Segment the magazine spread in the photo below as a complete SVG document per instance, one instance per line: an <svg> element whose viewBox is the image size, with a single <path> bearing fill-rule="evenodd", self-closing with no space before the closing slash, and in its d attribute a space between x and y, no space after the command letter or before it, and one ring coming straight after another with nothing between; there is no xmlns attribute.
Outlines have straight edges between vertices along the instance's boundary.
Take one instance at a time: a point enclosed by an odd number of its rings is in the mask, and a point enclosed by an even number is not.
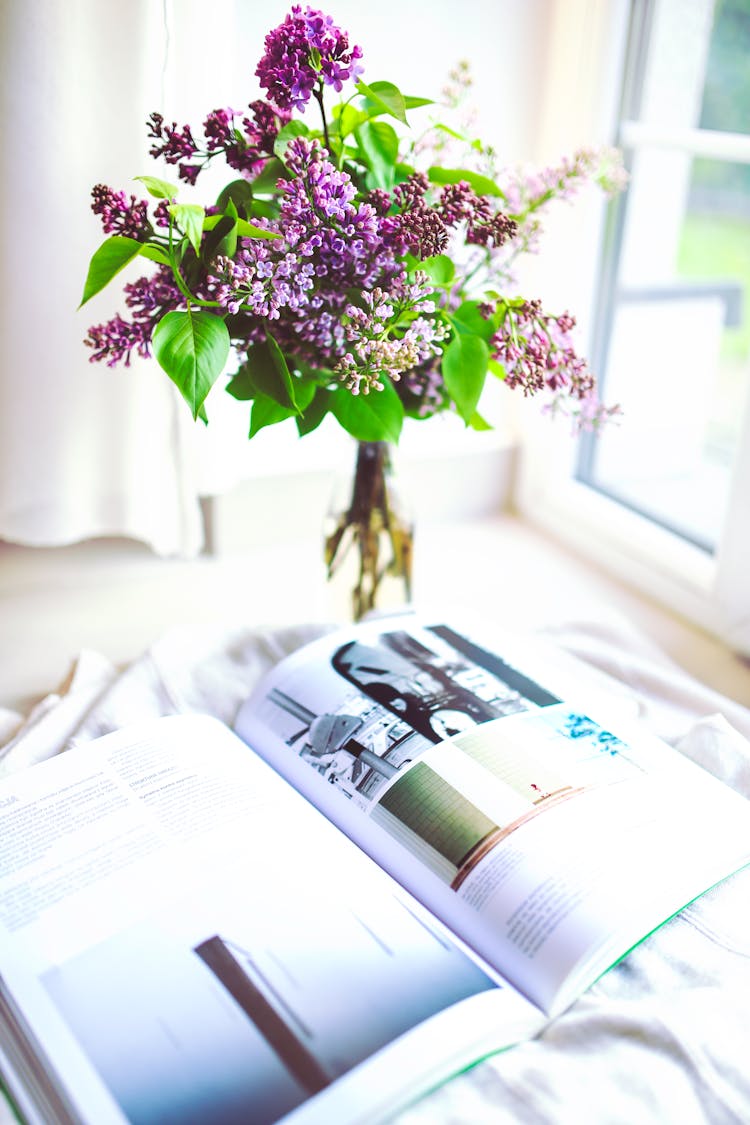
<svg viewBox="0 0 750 1125"><path fill-rule="evenodd" d="M580 701L562 700L550 686L555 673L531 652L523 650L523 665L510 652L498 653L464 631L407 615L380 620L322 638L282 662L243 706L236 721L236 731L301 792L458 935L550 1016L558 1013L639 940L709 887L750 860L750 826L746 801L646 731L614 729Z"/></svg>
<svg viewBox="0 0 750 1125"><path fill-rule="evenodd" d="M748 803L646 732L615 727L581 700L562 700L555 668L506 638L491 648L470 632L404 615L327 635L278 664L239 711L235 732L205 715L171 717L111 734L0 782L0 1070L24 1119L33 1122L151 1125L173 1123L375 1122L480 1057L534 1035L633 945L687 902L750 861Z"/></svg>

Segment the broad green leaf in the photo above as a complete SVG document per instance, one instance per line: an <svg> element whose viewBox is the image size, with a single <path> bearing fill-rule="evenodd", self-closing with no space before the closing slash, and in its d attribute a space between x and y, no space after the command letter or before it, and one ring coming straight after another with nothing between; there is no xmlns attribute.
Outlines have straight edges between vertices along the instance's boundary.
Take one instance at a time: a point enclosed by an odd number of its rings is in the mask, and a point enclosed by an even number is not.
<svg viewBox="0 0 750 1125"><path fill-rule="evenodd" d="M197 254L199 254L205 214L203 206L195 204L172 204L169 209L170 214L179 228L185 235Z"/></svg>
<svg viewBox="0 0 750 1125"><path fill-rule="evenodd" d="M369 85L359 81L356 86L357 91L378 107L404 124L408 125L404 95L393 83L382 81L375 82Z"/></svg>
<svg viewBox="0 0 750 1125"><path fill-rule="evenodd" d="M458 309L448 315L452 325L459 334L478 336L487 342L495 332L498 326L498 319L496 315L485 318L479 310L479 303L475 301L466 301L461 304Z"/></svg>
<svg viewBox="0 0 750 1125"><path fill-rule="evenodd" d="M160 247L150 243L144 243L141 248L141 256L149 260L165 265L170 265L170 260L168 254Z"/></svg>
<svg viewBox="0 0 750 1125"><path fill-rule="evenodd" d="M466 181L478 195L504 197L503 192L495 182L487 177L467 169L447 169L437 166L433 166L428 169L428 177L431 182L440 185L452 184Z"/></svg>
<svg viewBox="0 0 750 1125"><path fill-rule="evenodd" d="M262 429L270 425L276 424L293 416L295 412L280 405L270 397L263 395L258 395L254 400L251 411L250 426L248 437L252 438Z"/></svg>
<svg viewBox="0 0 750 1125"><path fill-rule="evenodd" d="M147 175L134 177L135 180L142 183L153 197L160 199L172 200L176 198L179 193L179 187L159 178Z"/></svg>
<svg viewBox="0 0 750 1125"><path fill-rule="evenodd" d="M352 134L358 126L367 120L370 115L364 111L356 109L353 105L347 103L341 107L339 112L336 116L335 124L337 125L339 135L342 139Z"/></svg>
<svg viewBox="0 0 750 1125"><path fill-rule="evenodd" d="M236 218L229 214L216 217L219 221L209 225L202 247L201 255L204 262L209 262L216 256L233 257L236 250L237 241Z"/></svg>
<svg viewBox="0 0 750 1125"><path fill-rule="evenodd" d="M302 414L297 417L296 423L299 436L304 436L314 431L320 424L332 405L332 392L323 387L316 387L311 383L314 393L309 404L303 410Z"/></svg>
<svg viewBox="0 0 750 1125"><path fill-rule="evenodd" d="M271 335L267 334L265 341L257 343L249 349L247 360L242 367L253 393L252 397L261 396L270 398L293 414L299 413L293 381L281 349Z"/></svg>
<svg viewBox="0 0 750 1125"><path fill-rule="evenodd" d="M236 222L237 233L242 237L246 237L273 240L283 237L278 233L264 229L242 219L238 218Z"/></svg>
<svg viewBox="0 0 750 1125"><path fill-rule="evenodd" d="M188 310L169 312L159 321L153 335L153 348L157 361L178 388L190 407L194 418L198 416L205 398L223 369L228 357L230 346L229 332L223 319L209 312Z"/></svg>
<svg viewBox="0 0 750 1125"><path fill-rule="evenodd" d="M395 182L395 166L398 154L398 137L394 129L383 121L367 121L357 128L356 135L360 150L369 169L366 178L367 187L391 190Z"/></svg>
<svg viewBox="0 0 750 1125"><path fill-rule="evenodd" d="M417 264L417 268L426 272L431 281L438 285L449 285L452 281L455 275L455 266L451 259L446 255L439 255L432 257L421 260Z"/></svg>
<svg viewBox="0 0 750 1125"><path fill-rule="evenodd" d="M282 237L278 233L261 228L241 218L234 216L229 212L223 215L216 215L206 216L204 220L203 227L204 231L210 231L214 229L227 218L233 218L236 225L237 234L243 237L263 238L272 240Z"/></svg>
<svg viewBox="0 0 750 1125"><path fill-rule="evenodd" d="M239 401L248 401L253 399L257 393L257 389L252 377L247 368L247 364L243 364L235 373L225 387L226 392Z"/></svg>
<svg viewBox="0 0 750 1125"><path fill-rule="evenodd" d="M488 362L488 370L497 377L504 380L507 376L506 370L503 364L491 357Z"/></svg>
<svg viewBox="0 0 750 1125"><path fill-rule="evenodd" d="M268 160L261 171L250 184L254 196L260 194L271 194L275 192L276 186L279 178L286 178L288 174L283 162L276 157Z"/></svg>
<svg viewBox="0 0 750 1125"><path fill-rule="evenodd" d="M295 119L289 122L281 128L274 142L274 153L279 159L283 161L285 157L286 151L291 141L300 136L305 136L309 135L309 128L301 121Z"/></svg>
<svg viewBox="0 0 750 1125"><path fill-rule="evenodd" d="M83 306L89 299L99 292L132 260L142 252L144 244L126 236L114 235L107 239L92 256L79 308Z"/></svg>
<svg viewBox="0 0 750 1125"><path fill-rule="evenodd" d="M218 196L216 205L224 213L230 201L237 207L238 213L247 215L253 200L253 192L250 183L243 179L238 179L227 185Z"/></svg>
<svg viewBox="0 0 750 1125"><path fill-rule="evenodd" d="M434 100L415 96L404 95L404 101L406 109L418 108L427 105L434 104Z"/></svg>
<svg viewBox="0 0 750 1125"><path fill-rule="evenodd" d="M404 407L390 380L385 379L383 391L373 391L366 395L360 394L355 396L343 386L336 387L332 394L331 410L342 427L356 439L362 441L384 441L397 442L402 428L404 416Z"/></svg>
<svg viewBox="0 0 750 1125"><path fill-rule="evenodd" d="M469 420L468 427L478 432L484 432L492 430L494 427L476 411Z"/></svg>
<svg viewBox="0 0 750 1125"><path fill-rule="evenodd" d="M457 408L460 415L468 425L474 415L483 387L487 371L487 365L489 354L486 342L477 336L456 334L444 352L442 359L442 372L446 388Z"/></svg>

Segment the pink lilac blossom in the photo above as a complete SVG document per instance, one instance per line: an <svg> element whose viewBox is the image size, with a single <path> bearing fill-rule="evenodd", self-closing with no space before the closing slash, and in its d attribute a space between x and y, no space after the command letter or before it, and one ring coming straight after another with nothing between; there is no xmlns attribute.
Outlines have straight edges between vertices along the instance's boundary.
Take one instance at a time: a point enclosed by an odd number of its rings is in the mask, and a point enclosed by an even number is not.
<svg viewBox="0 0 750 1125"><path fill-rule="evenodd" d="M345 311L348 319L344 330L347 349L336 366L335 371L354 395L384 390L383 377L386 373L397 384L402 375L432 360L442 352L442 343L447 333L444 325L428 316L436 310L427 275L417 270L411 283L402 276L394 280L387 291L379 287L361 294L362 306L348 305ZM394 330L405 315L412 316L405 330L397 335Z"/></svg>
<svg viewBox="0 0 750 1125"><path fill-rule="evenodd" d="M533 395L541 391L552 392L552 400L547 409L553 412L563 410L574 418L579 428L591 428L619 411L619 407L607 408L601 404L596 393L596 382L585 360L577 355L571 334L576 322L568 312L555 317L544 312L540 301L526 301L516 306L505 306L502 324L490 340L491 357L504 367L506 385L512 389L521 388L525 395Z"/></svg>
<svg viewBox="0 0 750 1125"><path fill-rule="evenodd" d="M314 90L321 82L341 92L344 80L356 81L363 69L358 61L362 56L361 48L356 45L350 48L347 34L335 25L330 17L308 6L303 13L301 6L294 5L282 24L265 36L265 52L256 69L256 75L272 102L281 109L304 109Z"/></svg>

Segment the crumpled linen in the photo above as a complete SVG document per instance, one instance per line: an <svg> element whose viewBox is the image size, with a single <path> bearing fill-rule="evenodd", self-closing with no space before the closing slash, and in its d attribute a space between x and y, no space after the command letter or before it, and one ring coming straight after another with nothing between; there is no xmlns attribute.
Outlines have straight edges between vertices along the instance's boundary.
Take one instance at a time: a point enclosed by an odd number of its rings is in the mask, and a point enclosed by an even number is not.
<svg viewBox="0 0 750 1125"><path fill-rule="evenodd" d="M750 1119L750 873L746 868L701 897L643 942L534 1039L496 1055L456 1077L397 1116L398 1125L618 1125L745 1125ZM188 627L169 631L128 667L118 669L99 653L81 652L64 686L49 695L27 717L0 711L0 773L21 769L113 729L162 714L195 711L212 713L231 725L239 706L265 671L287 653L324 632L324 626L312 625L273 631ZM651 731L750 799L750 711L697 683L626 624L577 621L539 631L546 645L555 647L601 694L602 686L620 706L624 700ZM15 1119L0 1107L1 1125Z"/></svg>

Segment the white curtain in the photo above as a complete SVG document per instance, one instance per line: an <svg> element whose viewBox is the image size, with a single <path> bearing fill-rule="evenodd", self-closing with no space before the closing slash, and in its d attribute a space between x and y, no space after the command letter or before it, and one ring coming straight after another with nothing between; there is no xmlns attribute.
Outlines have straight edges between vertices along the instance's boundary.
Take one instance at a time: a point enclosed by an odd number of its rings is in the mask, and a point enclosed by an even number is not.
<svg viewBox="0 0 750 1125"><path fill-rule="evenodd" d="M145 121L154 109L168 120L199 126L209 109L229 105L241 111L259 93L254 75L266 32L281 21L291 4L281 0L127 0L0 0L0 109L3 126L0 168L0 539L36 545L56 545L108 534L144 540L160 554L195 554L203 542L198 496L222 489L250 471L269 443L245 450L246 418L234 410L229 441L222 421L203 432L155 362L134 360L130 368L91 363L82 341L88 328L124 309L117 282L77 312L89 258L104 236L89 207L91 186L100 182L139 196L146 194L132 177L149 172L175 181L171 170L149 158ZM459 18L451 0L409 4L386 0L369 10L351 0L321 3L365 50L366 78L390 77L411 94L438 93L448 69L463 56L475 66L483 129L489 125L501 150L522 158L537 99L536 76L548 0L519 5L512 0L466 0ZM205 198L203 176L194 198ZM149 270L129 267L131 278Z"/></svg>

